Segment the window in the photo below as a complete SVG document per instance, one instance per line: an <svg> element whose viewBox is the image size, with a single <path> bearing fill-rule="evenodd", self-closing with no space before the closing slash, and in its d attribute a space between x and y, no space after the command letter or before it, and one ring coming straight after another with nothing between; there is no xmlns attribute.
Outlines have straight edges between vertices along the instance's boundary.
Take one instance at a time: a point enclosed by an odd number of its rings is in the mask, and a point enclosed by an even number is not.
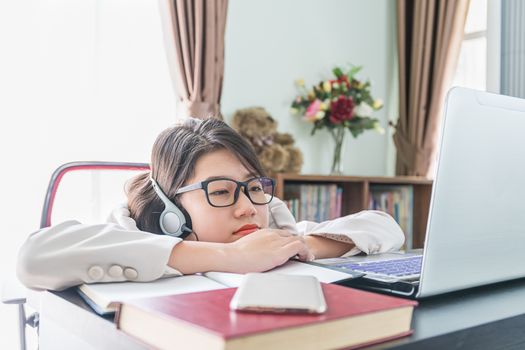
<svg viewBox="0 0 525 350"><path fill-rule="evenodd" d="M471 0L467 17L465 28L465 32L462 44L455 75L453 81L453 86L459 86L471 88L479 90L486 90L487 86L487 0Z"/></svg>
<svg viewBox="0 0 525 350"><path fill-rule="evenodd" d="M0 1L0 86L2 126L0 130L0 148L4 167L0 179L3 184L0 211L7 214L2 217L2 240L0 246L0 282L14 274L18 248L29 234L37 229L46 187L52 171L63 162L88 159L145 162L149 159L150 148L160 131L174 122L175 100L164 48L157 1L145 0L32 0L26 1ZM16 307L0 303L0 349L13 349L18 347ZM33 333L29 331L28 348L36 348ZM101 209L100 214L106 217L108 213Z"/></svg>

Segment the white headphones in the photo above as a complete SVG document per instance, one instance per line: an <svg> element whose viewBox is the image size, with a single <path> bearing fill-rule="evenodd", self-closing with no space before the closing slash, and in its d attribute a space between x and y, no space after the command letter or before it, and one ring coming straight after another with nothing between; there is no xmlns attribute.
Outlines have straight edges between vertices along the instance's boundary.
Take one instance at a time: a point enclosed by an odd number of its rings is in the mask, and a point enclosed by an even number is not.
<svg viewBox="0 0 525 350"><path fill-rule="evenodd" d="M184 238L192 232L191 228L188 227L186 217L182 211L172 202L168 198L154 179L150 177L151 182L154 190L164 204L166 209L161 213L159 222L162 232L167 235L175 237Z"/></svg>

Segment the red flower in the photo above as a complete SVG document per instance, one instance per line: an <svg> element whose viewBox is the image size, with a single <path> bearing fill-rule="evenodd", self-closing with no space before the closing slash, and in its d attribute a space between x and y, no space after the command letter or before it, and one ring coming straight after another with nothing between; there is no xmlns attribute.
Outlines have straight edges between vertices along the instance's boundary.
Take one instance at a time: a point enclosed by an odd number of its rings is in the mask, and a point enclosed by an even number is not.
<svg viewBox="0 0 525 350"><path fill-rule="evenodd" d="M347 76L345 75L341 76L338 80L338 81L340 84L341 85L346 85L347 89L348 88L350 87L350 83Z"/></svg>
<svg viewBox="0 0 525 350"><path fill-rule="evenodd" d="M331 103L331 111L329 119L332 123L337 125L341 123L346 120L351 120L353 117L354 103L352 98L341 95L340 94L339 98Z"/></svg>

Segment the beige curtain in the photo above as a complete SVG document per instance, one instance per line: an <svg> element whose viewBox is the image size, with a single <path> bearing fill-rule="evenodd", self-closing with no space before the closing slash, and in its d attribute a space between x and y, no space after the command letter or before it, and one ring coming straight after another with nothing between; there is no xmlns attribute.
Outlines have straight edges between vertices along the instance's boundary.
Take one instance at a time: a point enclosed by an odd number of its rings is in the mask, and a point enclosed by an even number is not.
<svg viewBox="0 0 525 350"><path fill-rule="evenodd" d="M397 0L398 28L399 74L399 95L400 99L399 114L394 140L397 150L396 175L414 175L428 177L432 176L443 103L455 71L462 41L469 0Z"/></svg>
<svg viewBox="0 0 525 350"><path fill-rule="evenodd" d="M216 117L221 118L220 109L220 101L224 70L224 38L228 0L160 0L160 6L166 51L172 79L174 83L177 96L177 118L189 116L199 118Z"/></svg>

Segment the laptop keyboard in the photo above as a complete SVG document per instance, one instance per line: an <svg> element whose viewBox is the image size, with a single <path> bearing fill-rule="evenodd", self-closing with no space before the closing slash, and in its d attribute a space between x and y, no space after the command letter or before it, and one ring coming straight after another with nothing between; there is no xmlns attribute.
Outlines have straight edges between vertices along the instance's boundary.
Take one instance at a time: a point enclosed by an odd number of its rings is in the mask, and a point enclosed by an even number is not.
<svg viewBox="0 0 525 350"><path fill-rule="evenodd" d="M381 274L390 276L401 277L421 274L422 256L412 256L410 257L392 260L374 261L358 263L352 262L334 265L337 267L365 273Z"/></svg>

